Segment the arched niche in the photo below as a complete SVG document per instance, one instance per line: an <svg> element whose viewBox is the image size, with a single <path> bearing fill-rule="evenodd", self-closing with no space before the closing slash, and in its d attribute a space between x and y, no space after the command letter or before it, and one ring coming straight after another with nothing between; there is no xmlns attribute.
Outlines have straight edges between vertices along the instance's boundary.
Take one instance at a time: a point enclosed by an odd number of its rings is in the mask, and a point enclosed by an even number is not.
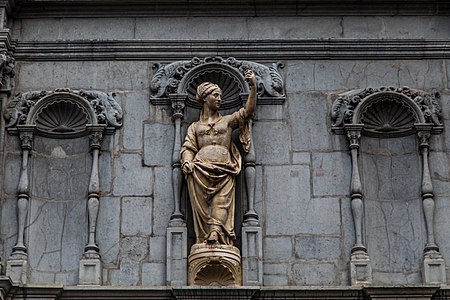
<svg viewBox="0 0 450 300"><path fill-rule="evenodd" d="M78 91L67 89L59 89L51 91L35 91L16 95L8 104L4 115L7 131L12 135L18 135L21 141L22 161L18 186L17 215L17 241L7 262L7 273L13 280L25 283L30 277L33 283L51 282L69 284L101 284L101 275L90 276L87 280L85 273L85 266L95 266L94 273L101 274L100 252L96 242L97 215L100 203L99 154L104 135L113 133L115 129L121 126L122 111L112 94L96 91Z"/></svg>
<svg viewBox="0 0 450 300"><path fill-rule="evenodd" d="M352 91L339 95L333 103L331 115L333 132L337 134L347 134L352 160L352 179L350 188L352 212L355 232L355 242L351 252L350 262L351 284L377 283L395 283L402 284L423 282L427 283L446 282L444 261L434 238L434 198L428 159L430 135L442 132L440 109L437 99L440 93L435 92L429 93L408 88L381 87Z"/></svg>
<svg viewBox="0 0 450 300"><path fill-rule="evenodd" d="M223 90L221 113L228 114L240 108L247 97L248 90L243 76L245 69L252 69L256 76L257 82L258 105L280 105L284 103L285 97L282 78L278 71L282 64L276 62L269 67L252 61L238 60L234 58L211 57L201 58L194 57L190 60L173 62L166 65L154 64L154 72L151 82L151 95L150 100L153 105L171 105L173 109L173 117L175 129L172 163L173 170L172 177L174 208L167 231L167 285L186 285L187 281L185 268L187 259L188 232L186 228L185 215L184 203L187 198L182 188L183 176L180 168L179 155L184 134L189 124L198 119L200 113L201 105L196 102L195 97L197 86L203 82L208 81L218 84ZM244 167L237 184L237 189L235 221L240 223L235 225L235 230L242 227L242 239L243 285L262 285L262 250L261 229L259 225L258 216L254 209L255 171L255 150L251 144L248 153L243 156L244 162Z"/></svg>

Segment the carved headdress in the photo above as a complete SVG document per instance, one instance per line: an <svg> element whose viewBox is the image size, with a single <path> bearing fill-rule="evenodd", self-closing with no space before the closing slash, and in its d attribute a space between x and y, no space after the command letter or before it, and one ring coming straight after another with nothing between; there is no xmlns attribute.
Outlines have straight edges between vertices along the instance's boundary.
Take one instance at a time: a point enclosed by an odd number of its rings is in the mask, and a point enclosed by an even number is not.
<svg viewBox="0 0 450 300"><path fill-rule="evenodd" d="M197 87L196 99L199 103L203 105L203 99L208 95L214 90L216 89L220 89L220 87L216 84L209 82L204 82Z"/></svg>

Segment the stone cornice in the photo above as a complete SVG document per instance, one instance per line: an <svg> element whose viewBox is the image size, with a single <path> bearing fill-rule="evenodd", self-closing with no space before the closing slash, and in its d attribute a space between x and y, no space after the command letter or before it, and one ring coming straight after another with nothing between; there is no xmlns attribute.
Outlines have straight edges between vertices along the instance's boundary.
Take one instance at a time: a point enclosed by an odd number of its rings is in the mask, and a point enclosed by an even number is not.
<svg viewBox="0 0 450 300"><path fill-rule="evenodd" d="M450 2L443 0L417 1L419 0L392 0L353 1L347 0L310 0L306 1L290 0L270 1L266 0L244 1L221 1L215 0L206 2L198 0L188 1L177 0L155 1L133 0L134 1L100 0L85 1L81 0L63 1L54 0L44 1L35 1L31 0L25 1L16 0L17 8L12 16L22 18L49 17L107 17L170 16L211 16L213 11L215 16L301 16L348 15L450 15Z"/></svg>
<svg viewBox="0 0 450 300"><path fill-rule="evenodd" d="M363 39L285 40L215 40L211 41L199 40L129 40L103 41L91 40L87 41L25 42L17 42L14 54L17 60L37 61L42 60L124 60L156 60L160 61L183 60L192 58L192 52L199 56L209 56L213 54L219 56L231 56L262 61L272 61L276 55L277 60L322 59L422 59L427 58L446 59L450 58L450 40L442 40L394 39L390 40Z"/></svg>

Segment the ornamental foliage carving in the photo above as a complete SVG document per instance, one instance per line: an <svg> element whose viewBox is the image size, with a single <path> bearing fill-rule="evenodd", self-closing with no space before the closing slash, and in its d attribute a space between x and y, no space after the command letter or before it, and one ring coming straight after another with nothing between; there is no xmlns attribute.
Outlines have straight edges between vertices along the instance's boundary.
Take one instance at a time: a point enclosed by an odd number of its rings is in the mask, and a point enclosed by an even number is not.
<svg viewBox="0 0 450 300"><path fill-rule="evenodd" d="M331 114L332 124L332 128L335 133L342 134L345 126L351 124L363 124L363 134L371 136L382 136L384 135L392 137L412 134L414 132L416 123L423 123L432 124L434 133L442 131L441 116L441 109L437 100L441 95L437 92L428 93L420 90L411 89L407 87L396 88L394 87L380 87L378 88L368 88L361 90L355 90L339 95L333 104Z"/></svg>
<svg viewBox="0 0 450 300"><path fill-rule="evenodd" d="M207 57L203 59L196 57L188 61L178 61L166 65L154 64L155 73L151 81L151 102L154 104L169 104L170 95L175 94L179 94L187 95L187 99L186 104L191 107L201 108L195 100L195 95L196 87L201 83L207 81L215 83L221 87L225 101L222 105L222 109L239 106L242 102L240 94L248 92L246 85L243 81L243 74L246 69L252 69L256 76L258 89L258 97L264 105L265 100L272 98L276 98L282 103L285 98L283 87L284 83L278 70L284 66L280 63L274 63L270 67L254 62L242 60L238 60L232 57L227 58L217 57Z"/></svg>
<svg viewBox="0 0 450 300"><path fill-rule="evenodd" d="M18 93L7 105L4 115L6 123L6 127L10 133L14 133L16 126L29 125L35 126L38 133L49 136L63 138L83 135L88 133L87 125L100 125L110 129L109 131L122 126L122 110L118 103L114 99L115 94L96 91L91 91L64 89L56 89L52 91L33 91L25 93Z"/></svg>

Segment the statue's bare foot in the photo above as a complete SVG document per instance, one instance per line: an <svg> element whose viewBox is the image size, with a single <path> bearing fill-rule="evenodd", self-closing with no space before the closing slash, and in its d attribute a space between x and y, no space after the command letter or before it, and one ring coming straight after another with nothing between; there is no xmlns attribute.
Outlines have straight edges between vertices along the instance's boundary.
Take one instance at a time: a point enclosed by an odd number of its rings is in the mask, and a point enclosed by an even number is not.
<svg viewBox="0 0 450 300"><path fill-rule="evenodd" d="M218 243L218 235L216 231L212 231L209 236L207 240L207 242L212 244L217 243Z"/></svg>

